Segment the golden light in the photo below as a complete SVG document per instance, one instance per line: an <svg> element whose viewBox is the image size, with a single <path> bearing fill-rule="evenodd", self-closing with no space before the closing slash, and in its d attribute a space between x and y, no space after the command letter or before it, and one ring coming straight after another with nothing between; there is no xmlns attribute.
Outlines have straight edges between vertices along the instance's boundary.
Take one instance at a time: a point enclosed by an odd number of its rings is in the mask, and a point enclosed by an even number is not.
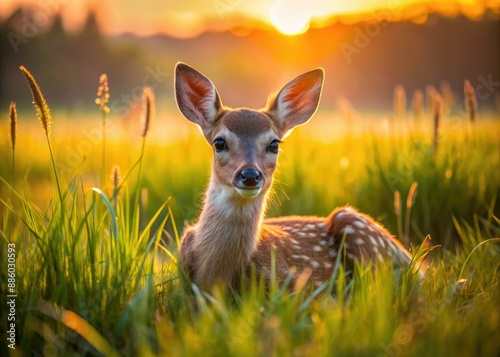
<svg viewBox="0 0 500 357"><path fill-rule="evenodd" d="M277 0L271 7L269 13L270 18L275 28L285 35L297 35L306 32L309 28L309 26L312 15L310 8L306 6L305 1L295 0Z"/></svg>

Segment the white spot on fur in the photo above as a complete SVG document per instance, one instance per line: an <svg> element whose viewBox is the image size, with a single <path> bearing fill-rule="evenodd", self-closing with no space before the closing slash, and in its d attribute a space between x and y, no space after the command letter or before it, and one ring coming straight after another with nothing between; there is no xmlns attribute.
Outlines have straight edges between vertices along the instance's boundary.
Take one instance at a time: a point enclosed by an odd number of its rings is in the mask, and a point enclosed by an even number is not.
<svg viewBox="0 0 500 357"><path fill-rule="evenodd" d="M382 262L383 260L383 256L379 253L376 254L379 261Z"/></svg>
<svg viewBox="0 0 500 357"><path fill-rule="evenodd" d="M327 237L328 233L326 232L321 232L320 235L322 237Z"/></svg>
<svg viewBox="0 0 500 357"><path fill-rule="evenodd" d="M318 252L322 250L322 247L318 245L315 245L313 248L314 251Z"/></svg>
<svg viewBox="0 0 500 357"><path fill-rule="evenodd" d="M356 258L353 254L349 253L347 253L347 258L351 260L356 260Z"/></svg>
<svg viewBox="0 0 500 357"><path fill-rule="evenodd" d="M371 226L369 224L368 228L370 232L374 233L375 231L375 229Z"/></svg>
<svg viewBox="0 0 500 357"><path fill-rule="evenodd" d="M324 267L328 269L333 267L333 264L329 262L325 262L324 265Z"/></svg>
<svg viewBox="0 0 500 357"><path fill-rule="evenodd" d="M378 239L379 245L385 249L386 249L386 245L385 242L386 241L385 237L381 236L378 236Z"/></svg>
<svg viewBox="0 0 500 357"><path fill-rule="evenodd" d="M338 212L335 216L335 219L338 219L345 215L344 211L342 211Z"/></svg>
<svg viewBox="0 0 500 357"><path fill-rule="evenodd" d="M360 245L364 245L365 243L363 239L359 238L358 237L355 241L356 244Z"/></svg>
<svg viewBox="0 0 500 357"><path fill-rule="evenodd" d="M374 237L370 236L369 237L369 238L372 244L376 247L377 247L377 243Z"/></svg>
<svg viewBox="0 0 500 357"><path fill-rule="evenodd" d="M395 243L391 241L389 241L389 247L395 252L399 251L398 250L397 247Z"/></svg>
<svg viewBox="0 0 500 357"><path fill-rule="evenodd" d="M326 240L322 240L318 243L322 246L323 246L327 244L327 241Z"/></svg>
<svg viewBox="0 0 500 357"><path fill-rule="evenodd" d="M334 239L332 236L328 241L328 245L332 246L333 244L334 246Z"/></svg>
<svg viewBox="0 0 500 357"><path fill-rule="evenodd" d="M316 261L314 260L313 259L310 263L313 268L317 268L319 265L320 264Z"/></svg>
<svg viewBox="0 0 500 357"><path fill-rule="evenodd" d="M355 232L355 231L352 227L348 226L349 227L345 227L342 231L343 234L354 234Z"/></svg>
<svg viewBox="0 0 500 357"><path fill-rule="evenodd" d="M293 244L298 245L299 244L298 241L292 238L291 237L290 242Z"/></svg>
<svg viewBox="0 0 500 357"><path fill-rule="evenodd" d="M301 255L301 258L306 261L309 261L310 259L310 257L306 255Z"/></svg>
<svg viewBox="0 0 500 357"><path fill-rule="evenodd" d="M314 238L318 235L315 233L308 233L308 237L310 238Z"/></svg>
<svg viewBox="0 0 500 357"><path fill-rule="evenodd" d="M297 233L298 237L303 238L307 237L305 236L307 235L303 232L299 232Z"/></svg>
<svg viewBox="0 0 500 357"><path fill-rule="evenodd" d="M300 257L300 255L294 254L292 254L292 258L297 259L301 258Z"/></svg>
<svg viewBox="0 0 500 357"><path fill-rule="evenodd" d="M373 246L372 250L373 248L374 253L378 254L379 252L377 246Z"/></svg>
<svg viewBox="0 0 500 357"><path fill-rule="evenodd" d="M314 230L316 229L316 225L314 224L306 224L306 226L305 226L307 229Z"/></svg>
<svg viewBox="0 0 500 357"><path fill-rule="evenodd" d="M333 250L331 250L329 254L331 258L332 256L333 258L337 256L337 251Z"/></svg>
<svg viewBox="0 0 500 357"><path fill-rule="evenodd" d="M359 228L365 228L365 224L360 221L357 220L353 222L353 225Z"/></svg>

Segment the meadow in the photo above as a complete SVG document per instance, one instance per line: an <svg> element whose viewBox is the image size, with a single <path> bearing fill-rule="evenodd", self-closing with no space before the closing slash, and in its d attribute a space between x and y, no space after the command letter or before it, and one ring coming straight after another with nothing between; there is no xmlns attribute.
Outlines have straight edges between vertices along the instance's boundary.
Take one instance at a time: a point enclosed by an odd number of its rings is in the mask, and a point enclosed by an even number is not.
<svg viewBox="0 0 500 357"><path fill-rule="evenodd" d="M396 272L385 264L375 271L358 265L350 282L345 279L346 273L339 264L328 286L292 290L274 284L267 293L258 279L242 294L236 295L219 290L203 292L189 282L179 267L177 248L184 225L197 217L209 175L211 152L201 135L173 109L156 113L146 131L138 119L126 122L97 110L79 117L57 110L52 113L51 135L37 122L33 107L19 110L15 152L7 133L10 129L6 114L2 114L0 147L4 157L0 163L0 230L2 311L1 330L8 331L8 267L11 250L15 251L15 349L9 348L8 336L2 338L2 355L65 356L97 355L184 356L282 356L336 355L363 356L494 356L500 354L500 212L497 201L500 187L500 117L498 112L478 112L476 121L471 123L464 109L442 113L437 147L433 138L431 112L416 118L409 111L403 119L391 113L365 113L354 115L321 112L307 125L296 130L283 145L269 216L296 214L327 215L334 207L350 204L378 219L418 255L426 255L430 266L421 282L411 269ZM101 114L106 116L109 127L102 136Z"/></svg>

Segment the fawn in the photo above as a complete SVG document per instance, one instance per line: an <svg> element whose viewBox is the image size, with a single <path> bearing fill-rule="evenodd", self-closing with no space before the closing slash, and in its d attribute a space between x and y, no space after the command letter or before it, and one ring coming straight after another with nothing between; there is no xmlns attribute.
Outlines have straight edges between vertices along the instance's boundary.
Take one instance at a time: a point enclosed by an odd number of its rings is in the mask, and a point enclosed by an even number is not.
<svg viewBox="0 0 500 357"><path fill-rule="evenodd" d="M292 280L305 270L310 273L309 280L317 286L327 282L331 275L338 255L348 267L359 261L376 262L390 259L397 266L408 266L412 256L389 232L367 215L361 213L350 207L337 208L328 217L298 216L264 219L269 191L271 187L281 141L295 126L306 123L316 111L319 104L323 84L324 70L319 68L300 75L285 85L277 95L269 99L266 107L260 111L243 108L233 109L224 106L215 87L209 79L185 63L177 63L175 70L175 92L178 108L187 119L198 125L214 152L212 171L202 210L197 223L187 228L182 236L180 250L183 262L191 280L201 288L207 290L219 283L238 288L243 273L247 273L253 263L258 274L269 278L271 270L271 252L274 248L276 277L280 282L292 273Z"/></svg>

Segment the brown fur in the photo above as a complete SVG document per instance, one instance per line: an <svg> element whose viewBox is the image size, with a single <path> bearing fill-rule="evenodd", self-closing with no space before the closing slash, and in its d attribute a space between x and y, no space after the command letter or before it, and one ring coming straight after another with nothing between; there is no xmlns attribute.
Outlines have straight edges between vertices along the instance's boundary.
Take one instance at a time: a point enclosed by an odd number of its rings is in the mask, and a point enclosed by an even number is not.
<svg viewBox="0 0 500 357"><path fill-rule="evenodd" d="M231 109L224 107L213 84L205 77L193 69L183 64L178 64L176 70L176 96L179 108L187 118L200 126L209 144L213 144L215 139L223 139L226 145L224 150L214 150L212 173L203 208L197 223L186 229L181 241L180 253L187 271L193 282L203 289L209 289L216 284L223 283L238 286L243 272L248 274L251 266L255 266L257 274L266 278L271 277L271 252L275 251L276 275L280 282L288 276L296 277L305 271L310 271L310 281L318 286L328 281L338 258L349 268L359 261L376 263L389 258L396 265L408 265L411 257L401 244L394 239L389 232L371 218L348 206L334 210L328 217L294 216L264 220L268 192L276 166L277 154L268 150L270 143L281 139L294 127L308 121L317 108L323 79L323 70L311 71L296 78L284 87L269 103L267 109L259 111L247 109ZM247 167L260 172L260 191L252 196L243 196L239 187L238 175Z"/></svg>

